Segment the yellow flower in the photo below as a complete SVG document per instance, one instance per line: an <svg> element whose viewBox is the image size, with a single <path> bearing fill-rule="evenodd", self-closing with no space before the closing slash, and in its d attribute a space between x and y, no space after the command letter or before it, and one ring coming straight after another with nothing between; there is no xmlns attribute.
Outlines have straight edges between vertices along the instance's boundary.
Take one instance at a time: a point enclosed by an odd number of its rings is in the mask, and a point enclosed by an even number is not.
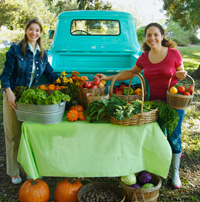
<svg viewBox="0 0 200 202"><path fill-rule="evenodd" d="M56 81L57 83L61 83L61 81L59 77Z"/></svg>
<svg viewBox="0 0 200 202"><path fill-rule="evenodd" d="M64 78L67 74L66 74L64 70L61 74L63 75Z"/></svg>
<svg viewBox="0 0 200 202"><path fill-rule="evenodd" d="M72 78L67 79L70 81L68 82L72 84L73 82Z"/></svg>

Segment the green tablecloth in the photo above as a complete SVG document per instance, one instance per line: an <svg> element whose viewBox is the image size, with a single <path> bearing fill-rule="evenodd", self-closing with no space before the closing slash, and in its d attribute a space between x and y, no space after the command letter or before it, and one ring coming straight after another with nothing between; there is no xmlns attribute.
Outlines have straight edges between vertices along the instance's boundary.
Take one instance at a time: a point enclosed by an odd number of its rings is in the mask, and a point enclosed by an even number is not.
<svg viewBox="0 0 200 202"><path fill-rule="evenodd" d="M139 126L124 126L107 123L90 123L86 121L69 122L64 119L61 123L53 125L44 125L26 122L23 122L21 140L18 155L18 160L29 176L35 179L41 176L77 177L103 177L124 176L144 170L148 171L166 178L169 170L171 159L171 149L167 140L156 122Z"/></svg>

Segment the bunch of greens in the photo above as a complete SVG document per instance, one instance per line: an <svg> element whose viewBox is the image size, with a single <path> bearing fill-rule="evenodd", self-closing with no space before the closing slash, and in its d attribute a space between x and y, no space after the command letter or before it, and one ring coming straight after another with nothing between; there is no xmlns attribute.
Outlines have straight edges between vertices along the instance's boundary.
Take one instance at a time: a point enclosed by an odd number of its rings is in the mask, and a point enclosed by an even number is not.
<svg viewBox="0 0 200 202"><path fill-rule="evenodd" d="M25 90L29 89L29 87L19 86L18 86L14 89L13 93L14 92L16 99L17 103L20 98L22 94Z"/></svg>
<svg viewBox="0 0 200 202"><path fill-rule="evenodd" d="M55 90L53 94L49 95L44 91L40 89L36 88L32 89L28 89L22 92L20 99L18 101L19 104L31 104L42 105L57 104L61 102L62 101L70 101L70 96L63 93L57 90Z"/></svg>
<svg viewBox="0 0 200 202"><path fill-rule="evenodd" d="M99 121L101 116L102 117L113 117L117 119L118 120L123 120L127 118L131 118L133 116L132 115L141 113L142 100L136 100L129 103L121 99L116 95L112 94L110 98L107 100L101 100L103 101L98 100L91 103L89 105L85 112L86 117L91 121L89 122ZM158 108L158 114L159 116L161 129L164 131L167 130L169 136L170 135L171 135L173 131L176 127L179 119L178 114L177 112L166 103L161 101L145 101L143 105L143 112L148 112L157 108Z"/></svg>
<svg viewBox="0 0 200 202"><path fill-rule="evenodd" d="M178 123L179 117L177 111L169 106L167 103L160 101L147 101L144 103L154 108L159 108L158 113L160 121L160 126L163 131L167 130L167 134L170 136L176 127Z"/></svg>

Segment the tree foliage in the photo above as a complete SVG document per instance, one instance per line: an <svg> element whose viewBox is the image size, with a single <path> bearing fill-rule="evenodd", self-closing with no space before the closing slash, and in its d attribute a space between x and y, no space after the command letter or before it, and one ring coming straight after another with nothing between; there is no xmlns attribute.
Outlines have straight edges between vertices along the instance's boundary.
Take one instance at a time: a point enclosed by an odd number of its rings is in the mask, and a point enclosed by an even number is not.
<svg viewBox="0 0 200 202"><path fill-rule="evenodd" d="M163 9L167 11L167 15L171 17L170 18L176 22L179 22L181 26L187 29L196 29L200 28L200 14L199 10L200 6L200 0L163 0L164 4L163 5Z"/></svg>
<svg viewBox="0 0 200 202"><path fill-rule="evenodd" d="M15 1L11 0L0 0L0 25L4 25L11 29L11 30L19 28L24 28L24 26L27 22L29 20L32 18L37 17L41 22L45 24L50 25L54 23L56 17L54 13L52 13L48 10L49 8L43 1L39 0L19 0Z"/></svg>

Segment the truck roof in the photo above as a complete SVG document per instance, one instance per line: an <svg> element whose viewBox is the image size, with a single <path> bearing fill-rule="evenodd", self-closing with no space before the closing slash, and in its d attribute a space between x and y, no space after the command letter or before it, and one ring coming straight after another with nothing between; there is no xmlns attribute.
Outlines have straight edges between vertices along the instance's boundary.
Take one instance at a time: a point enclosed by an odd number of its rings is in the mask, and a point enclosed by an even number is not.
<svg viewBox="0 0 200 202"><path fill-rule="evenodd" d="M59 14L58 18L60 18L64 17L64 18L68 17L85 18L98 19L102 19L110 17L119 19L119 17L124 18L133 18L133 17L130 13L118 11L104 10L76 10L72 11L65 11Z"/></svg>

